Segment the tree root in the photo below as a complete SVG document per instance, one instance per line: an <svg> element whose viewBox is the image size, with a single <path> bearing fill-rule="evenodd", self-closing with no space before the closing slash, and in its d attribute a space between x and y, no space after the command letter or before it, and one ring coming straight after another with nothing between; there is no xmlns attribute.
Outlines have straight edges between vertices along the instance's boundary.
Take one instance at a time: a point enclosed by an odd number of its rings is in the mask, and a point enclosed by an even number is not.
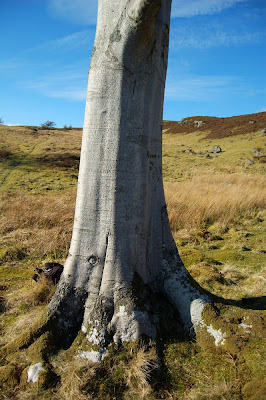
<svg viewBox="0 0 266 400"><path fill-rule="evenodd" d="M38 387L46 387L59 379L50 363L50 357L61 349L69 349L70 356L85 358L93 362L100 361L105 358L111 348L110 343L119 346L123 342L130 342L140 338L142 342L148 343L151 338L155 341L159 355L162 351L162 344L171 341L183 341L195 339L195 333L197 342L201 348L207 351L221 351L228 352L233 358L238 358L243 349L247 349L251 330L261 336L264 330L264 321L258 313L244 318L238 308L207 302L203 304L199 322L191 336L187 334L182 320L176 309L163 293L155 293L135 274L131 287L127 290L121 290L115 294L114 302L99 295L94 308L90 314L92 322L84 324L83 316L86 296L67 287L62 287L57 295L61 300L56 308L54 302L33 325L16 338L0 349L0 354L3 358L3 366L0 371L0 386L6 383L11 386L17 384L20 379L21 388L38 383ZM14 379L8 383L7 377L11 369ZM36 381L32 377L34 368L38 371Z"/></svg>

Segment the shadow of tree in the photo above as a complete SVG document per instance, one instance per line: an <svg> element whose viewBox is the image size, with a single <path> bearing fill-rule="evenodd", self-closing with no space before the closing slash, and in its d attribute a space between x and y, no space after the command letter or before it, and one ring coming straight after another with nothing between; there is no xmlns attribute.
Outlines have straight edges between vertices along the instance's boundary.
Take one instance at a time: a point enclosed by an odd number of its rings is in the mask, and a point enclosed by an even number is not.
<svg viewBox="0 0 266 400"><path fill-rule="evenodd" d="M214 302L216 302L220 303L224 305L228 305L245 309L260 310L266 310L266 296L254 297L246 297L239 300L227 299L217 296L209 294L209 295Z"/></svg>

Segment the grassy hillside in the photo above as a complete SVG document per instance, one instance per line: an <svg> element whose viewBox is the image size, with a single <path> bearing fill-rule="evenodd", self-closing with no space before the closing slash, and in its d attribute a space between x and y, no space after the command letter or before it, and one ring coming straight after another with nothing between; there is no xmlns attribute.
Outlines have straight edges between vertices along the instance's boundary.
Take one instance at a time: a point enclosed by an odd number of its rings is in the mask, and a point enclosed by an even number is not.
<svg viewBox="0 0 266 400"><path fill-rule="evenodd" d="M263 319L265 311L265 259L266 193L265 188L266 112L229 118L193 117L177 122L165 121L163 129L163 172L168 211L172 230L184 263L195 279L208 290L224 298L237 301L246 297L247 310L235 307L229 317L241 320L244 316L254 327L249 336L241 339L245 344L240 356L233 352L218 355L215 351L204 352L194 343L173 341L160 348L161 367L154 363L154 349L137 348L133 345L114 354L100 366L89 366L81 360L67 364L66 355L59 354L54 360L54 367L63 380L54 388L42 389L34 386L23 390L16 389L17 380L11 389L5 386L5 398L31 399L44 398L143 399L263 399L265 394L261 386L264 375ZM41 314L53 292L53 288L43 282L37 284L31 280L34 268L48 261L64 262L69 246L73 221L81 139L81 129L44 129L36 127L11 127L0 125L0 196L1 212L0 265L1 344L5 344ZM250 297L257 297L252 303L251 311L248 306ZM23 364L26 356L22 354L19 362ZM221 312L228 313L226 308Z"/></svg>

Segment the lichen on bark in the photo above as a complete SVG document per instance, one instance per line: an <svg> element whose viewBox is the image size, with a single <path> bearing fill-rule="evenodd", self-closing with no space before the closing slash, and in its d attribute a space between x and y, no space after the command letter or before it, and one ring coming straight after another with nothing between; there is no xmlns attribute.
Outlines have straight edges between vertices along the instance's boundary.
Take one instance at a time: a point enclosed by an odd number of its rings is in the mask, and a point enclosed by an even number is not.
<svg viewBox="0 0 266 400"><path fill-rule="evenodd" d="M105 348L112 342L132 341L144 335L155 340L160 323L156 298L163 298L176 309L177 320L182 319L186 330L191 333L202 321L201 315L205 304L209 299L197 286L186 270L180 258L170 230L163 188L162 171L162 116L168 52L171 0L116 0L111 2L100 0L94 49L90 65L75 215L71 245L60 282L49 307L49 317L55 320L61 336L70 343L80 329L92 345ZM149 288L150 298L141 303L132 293L135 276L138 276L140 286Z"/></svg>

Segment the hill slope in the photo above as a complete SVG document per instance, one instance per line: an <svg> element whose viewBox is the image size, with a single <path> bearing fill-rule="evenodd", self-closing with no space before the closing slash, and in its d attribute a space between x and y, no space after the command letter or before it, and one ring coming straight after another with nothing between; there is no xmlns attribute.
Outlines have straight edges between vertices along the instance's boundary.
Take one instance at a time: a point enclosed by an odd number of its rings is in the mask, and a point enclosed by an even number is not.
<svg viewBox="0 0 266 400"><path fill-rule="evenodd" d="M182 119L181 121L164 121L163 130L164 128L164 133L189 133L194 132L197 128L197 130L206 132L206 138L217 139L238 135L257 132L266 128L266 112L262 112L260 113L236 116L226 118L222 118L203 116L196 116Z"/></svg>
<svg viewBox="0 0 266 400"><path fill-rule="evenodd" d="M114 355L94 370L72 357L71 362L60 353L53 361L56 372L60 374L62 379L55 388L44 390L33 386L19 391L15 375L12 387L5 383L3 388L5 398L29 399L81 399L86 398L103 399L181 399L185 400L224 399L247 400L253 398L259 400L264 398L263 386L265 350L263 343L263 327L265 315L265 284L266 278L265 261L266 195L265 174L266 135L262 130L266 127L266 112L230 118L198 117L187 118L179 122L165 121L163 128L163 172L166 197L171 228L185 266L201 285L215 294L240 303L241 298L246 297L247 310L238 307L222 309L222 313L231 320L255 328L239 337L238 354L234 349L218 354L212 350L203 352L193 343L174 340L160 348L161 371L151 379L154 363L152 356L143 346L139 352L135 347L114 350ZM1 206L0 269L0 309L2 322L0 344L4 344L15 336L41 314L53 292L53 288L36 284L31 278L36 266L41 266L49 260L64 263L69 247L73 221L81 139L81 129L42 129L38 127L11 127L0 125L0 202ZM18 363L18 371L25 367L25 355L22 350L19 360L12 360L14 364ZM0 366L0 386L3 378ZM248 305L252 296L252 308Z"/></svg>

